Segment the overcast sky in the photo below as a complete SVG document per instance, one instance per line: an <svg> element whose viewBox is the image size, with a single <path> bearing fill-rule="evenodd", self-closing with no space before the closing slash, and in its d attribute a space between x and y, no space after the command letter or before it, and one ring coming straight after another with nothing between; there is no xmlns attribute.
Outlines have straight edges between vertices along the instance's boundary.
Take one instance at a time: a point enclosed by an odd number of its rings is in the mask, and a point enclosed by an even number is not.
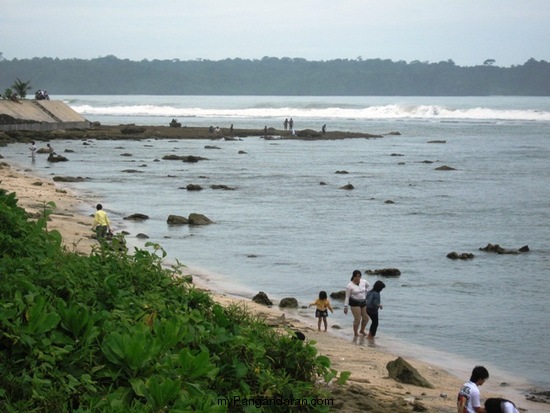
<svg viewBox="0 0 550 413"><path fill-rule="evenodd" d="M113 55L121 59L140 60L144 59L217 60L228 58L259 59L265 56L299 58L318 60L373 58L410 61L437 62L452 59L457 65L466 66L481 64L487 59L494 59L499 66L521 65L530 58L550 61L550 0L16 0L0 0L0 51L5 59L41 57L88 59Z"/></svg>

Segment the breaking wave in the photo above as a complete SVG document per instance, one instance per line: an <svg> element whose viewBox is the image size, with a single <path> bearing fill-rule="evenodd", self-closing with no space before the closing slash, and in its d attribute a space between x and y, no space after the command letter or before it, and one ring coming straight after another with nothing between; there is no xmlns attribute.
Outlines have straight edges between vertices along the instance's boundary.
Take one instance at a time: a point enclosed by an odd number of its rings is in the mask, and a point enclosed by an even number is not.
<svg viewBox="0 0 550 413"><path fill-rule="evenodd" d="M259 107L227 108L177 107L169 105L127 105L99 106L87 104L72 104L71 107L77 112L83 115L153 117L168 117L227 118L283 118L291 116L305 118L342 119L374 120L381 119L456 120L499 121L550 121L550 111L515 109L498 109L481 107L471 108L454 108L437 105L407 105L393 104L377 106L359 107L330 107L318 108L296 107Z"/></svg>

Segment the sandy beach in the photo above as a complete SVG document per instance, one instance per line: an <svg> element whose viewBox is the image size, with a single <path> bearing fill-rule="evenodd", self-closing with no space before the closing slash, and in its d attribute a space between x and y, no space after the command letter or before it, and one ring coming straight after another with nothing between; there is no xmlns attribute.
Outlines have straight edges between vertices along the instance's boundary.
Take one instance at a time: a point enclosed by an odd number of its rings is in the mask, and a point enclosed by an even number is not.
<svg viewBox="0 0 550 413"><path fill-rule="evenodd" d="M235 303L246 307L265 319L267 323L286 327L303 332L308 340L314 340L320 353L327 356L331 359L333 367L339 371L350 371L351 375L347 385L335 391L335 410L345 412L383 411L387 412L414 411L447 412L455 412L455 396L460 386L468 377L456 377L452 374L437 367L415 360L407 359L434 388L430 389L400 383L388 377L387 363L396 359L400 355L389 353L364 339L352 340L351 319L349 325L341 326L344 333L349 332L349 340L331 331L329 317L329 332L318 332L316 320L312 317L310 323L306 320L299 320L293 310L282 310L275 306L268 308L242 298L211 292L215 300L224 305ZM83 201L74 194L61 188L52 180L37 178L27 171L8 164L0 159L0 186L10 192L15 191L19 200L19 205L31 213L39 213L44 207L44 203L54 201L56 207L47 228L57 230L62 234L65 245L69 250L84 254L90 253L96 242L91 236L92 217L77 213L82 210ZM194 280L198 288L208 289L208 278L195 276ZM482 398L490 397L490 389L483 387ZM516 402L522 407L524 400L517 399ZM90 202L90 215L93 211L93 206ZM468 366L465 370L470 371L473 366ZM497 388L498 382L491 385ZM371 405L375 399L376 405Z"/></svg>

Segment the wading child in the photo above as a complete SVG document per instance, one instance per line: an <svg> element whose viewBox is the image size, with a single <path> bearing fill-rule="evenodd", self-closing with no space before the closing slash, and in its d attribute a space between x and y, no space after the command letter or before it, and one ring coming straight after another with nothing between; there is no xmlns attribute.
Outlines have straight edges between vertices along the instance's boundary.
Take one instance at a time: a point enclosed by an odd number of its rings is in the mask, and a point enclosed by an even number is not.
<svg viewBox="0 0 550 413"><path fill-rule="evenodd" d="M309 305L310 307L314 305L316 306L315 318L318 318L318 331L321 331L321 323L323 323L325 333L327 330L327 325L328 309L332 314L333 309L327 297L327 293L324 291L319 291L319 298L314 302Z"/></svg>

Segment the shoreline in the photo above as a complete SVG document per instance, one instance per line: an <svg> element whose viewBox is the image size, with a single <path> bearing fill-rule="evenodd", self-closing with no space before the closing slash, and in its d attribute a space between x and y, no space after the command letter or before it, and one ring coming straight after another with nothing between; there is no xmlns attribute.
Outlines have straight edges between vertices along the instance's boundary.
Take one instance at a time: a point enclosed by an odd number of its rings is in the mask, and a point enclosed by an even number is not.
<svg viewBox="0 0 550 413"><path fill-rule="evenodd" d="M308 340L315 340L319 353L328 356L332 362L332 367L340 371L351 371L352 375L348 381L348 386L359 386L388 401L405 400L411 405L416 400L435 412L455 412L455 395L462 383L466 381L473 366L465 366L466 376L459 377L433 364L405 357L435 388L427 389L399 383L387 377L386 363L398 357L389 349L369 346L366 340L355 343L333 332L319 333L315 327L316 321L312 318L310 323L297 315L295 310L282 310L275 306L270 308L259 305L246 298L218 292L214 293L208 288L208 274L193 274L196 287L208 290L214 299L222 305L233 304L243 305L270 323L285 321L287 327L303 331ZM90 237L92 218L78 211L84 211L86 202L73 193L58 186L52 180L37 177L30 172L0 161L0 186L8 191L17 193L18 205L33 213L39 213L45 202L55 201L56 207L48 224L48 229L57 229L63 236L64 243L68 250L84 254L90 253L96 241ZM498 388L498 375L492 375L494 383L490 383L482 389L483 400L491 395L509 397L520 407L524 407L533 412L540 411L547 405L530 403L516 395L504 396L509 393L510 388ZM351 325L347 325L341 332L349 331L351 336ZM343 411L356 411L346 407Z"/></svg>

